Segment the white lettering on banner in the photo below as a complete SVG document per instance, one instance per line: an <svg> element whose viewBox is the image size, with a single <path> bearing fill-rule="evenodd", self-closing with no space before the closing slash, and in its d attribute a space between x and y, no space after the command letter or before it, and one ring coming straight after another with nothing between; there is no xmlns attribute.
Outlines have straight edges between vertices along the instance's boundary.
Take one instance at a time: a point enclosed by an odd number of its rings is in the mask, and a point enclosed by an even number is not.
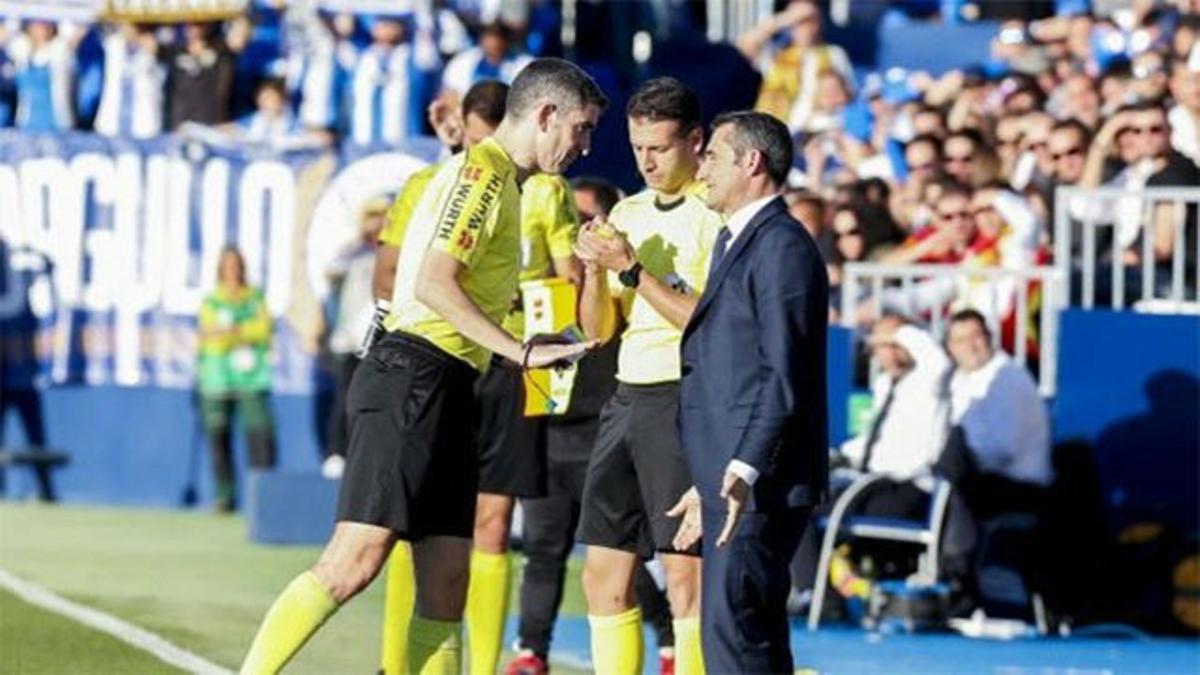
<svg viewBox="0 0 1200 675"><path fill-rule="evenodd" d="M189 260L190 278L200 280L195 294L195 308L185 314L193 314L198 311L204 295L216 286L218 264L221 250L228 242L228 231L230 183L230 166L228 161L223 159L212 159L206 165L201 187L201 202L193 208L200 213L201 221L200 225L201 245L198 261L193 251Z"/></svg>
<svg viewBox="0 0 1200 675"><path fill-rule="evenodd" d="M264 287L270 315L277 317L285 313L291 300L291 278L292 234L295 216L295 179L290 168L279 162L258 162L248 165L241 181L239 196L239 246L245 258L250 283ZM264 210L270 213L264 220ZM265 261L263 253L264 246L266 250Z"/></svg>
<svg viewBox="0 0 1200 675"><path fill-rule="evenodd" d="M86 230L84 237L84 249L86 256L92 261L90 278L84 283L82 293L82 304L87 310L95 312L106 312L112 309L115 284L115 265L118 252L113 244L113 233L110 229L93 228Z"/></svg>
<svg viewBox="0 0 1200 675"><path fill-rule="evenodd" d="M72 206L69 195L61 194L61 188L71 186L66 163L58 158L39 158L21 162L19 166L21 187L20 207L22 214L21 227L27 234L29 247L46 255L54 264L54 280L59 300L67 306L74 306L78 300L80 287L80 260L82 248L82 221L71 219Z"/></svg>
<svg viewBox="0 0 1200 675"><path fill-rule="evenodd" d="M106 224L111 227L110 209L104 210L113 204L115 188L115 173L112 159L107 156L90 153L75 155L68 168L70 180L66 185L67 195L62 195L69 206L68 224L71 233L80 232L83 237L83 246L75 266L80 276L82 306L91 311L105 312L111 309L115 300L117 269L129 263L124 258L133 252L116 249L113 245L113 231L99 226ZM89 185L93 202L89 205ZM60 198L60 192L54 194L54 199ZM85 268L90 272L84 279Z"/></svg>
<svg viewBox="0 0 1200 675"><path fill-rule="evenodd" d="M9 242L10 248L25 244L24 229L21 225L20 190L19 178L16 169L13 165L3 164L0 167L0 201L5 207L0 209L0 237Z"/></svg>
<svg viewBox="0 0 1200 675"><path fill-rule="evenodd" d="M211 248L218 249L223 242L226 216L225 209L219 207L225 203L222 188L227 187L229 170L227 162L214 160L203 166L199 204L201 232L201 253L198 260L191 247L192 212L193 208L191 197L194 174L192 165L180 158L171 158L166 164L167 215L166 262L163 299L163 310L171 314L192 315L199 311L204 285L204 264ZM211 207L202 207L209 199L214 200ZM216 267L214 254L212 266Z"/></svg>
<svg viewBox="0 0 1200 675"><path fill-rule="evenodd" d="M359 245L358 219L366 200L394 193L424 161L402 152L375 153L340 167L334 176L327 175L337 159L328 154L292 154L252 159L227 148L186 154L173 143L106 143L69 134L31 150L18 139L3 141L7 160L0 164L0 233L8 258L0 268L0 318L19 318L30 312L36 320L36 356L42 381L108 383L122 385L191 386L195 367L195 317L203 297L215 287L219 253L226 242L234 241L245 256L248 280L263 289L270 315L281 318L294 309L297 319L317 316L312 302L326 299L330 262ZM313 382L305 332L313 327L293 326L276 342L278 385L288 390L305 390ZM297 222L300 207L315 209L310 222ZM311 281L315 294L292 285Z"/></svg>
<svg viewBox="0 0 1200 675"><path fill-rule="evenodd" d="M142 361L140 351L142 340L142 312L153 308L160 296L161 281L159 260L162 256L161 246L155 246L156 241L162 241L162 227L145 227L146 223L139 217L143 212L142 196L146 194L142 171L142 162L137 155L125 153L116 157L116 193L113 205L113 229L115 253L122 258L116 279L120 299L115 308L113 369L116 383L131 386L142 383ZM155 279L160 283L156 288Z"/></svg>

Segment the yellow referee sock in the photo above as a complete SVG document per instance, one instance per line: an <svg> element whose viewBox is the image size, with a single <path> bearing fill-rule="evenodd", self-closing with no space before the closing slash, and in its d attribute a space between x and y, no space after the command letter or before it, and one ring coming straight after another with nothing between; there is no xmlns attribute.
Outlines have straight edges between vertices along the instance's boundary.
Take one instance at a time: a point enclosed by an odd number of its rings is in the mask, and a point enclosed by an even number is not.
<svg viewBox="0 0 1200 675"><path fill-rule="evenodd" d="M397 541L389 557L386 580L381 659L381 670L384 675L404 675L409 672L406 655L409 625L413 612L415 601L415 581L411 548L410 543L403 541Z"/></svg>
<svg viewBox="0 0 1200 675"><path fill-rule="evenodd" d="M414 615L411 620L408 635L408 660L409 672L415 675L461 675L461 622L448 622L429 619Z"/></svg>
<svg viewBox="0 0 1200 675"><path fill-rule="evenodd" d="M677 619L672 622L675 639L675 675L703 675L705 672L701 647L701 630L699 618L694 617L685 619Z"/></svg>
<svg viewBox="0 0 1200 675"><path fill-rule="evenodd" d="M266 614L240 670L241 675L272 675L279 672L317 630L338 608L338 604L312 571L307 571L294 579L277 598Z"/></svg>
<svg viewBox="0 0 1200 675"><path fill-rule="evenodd" d="M471 555L470 576L465 610L469 645L471 675L494 675L499 661L507 618L510 582L510 557L505 553L495 554L474 550Z"/></svg>
<svg viewBox="0 0 1200 675"><path fill-rule="evenodd" d="M591 645L593 668L596 675L640 675L643 667L644 650L642 624L642 613L638 606L619 614L608 616L588 616L591 635Z"/></svg>

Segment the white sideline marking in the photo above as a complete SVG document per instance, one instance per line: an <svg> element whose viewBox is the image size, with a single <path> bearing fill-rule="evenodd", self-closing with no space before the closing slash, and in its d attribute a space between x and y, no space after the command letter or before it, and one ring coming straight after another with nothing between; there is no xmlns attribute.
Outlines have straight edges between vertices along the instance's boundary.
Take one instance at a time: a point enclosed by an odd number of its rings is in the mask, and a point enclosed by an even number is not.
<svg viewBox="0 0 1200 675"><path fill-rule="evenodd" d="M189 672L201 675L229 675L231 671L216 665L194 653L178 647L160 636L101 611L68 600L36 584L19 578L0 568L0 586L16 595L28 603L67 617L77 622L111 636L141 650L148 652L163 662Z"/></svg>

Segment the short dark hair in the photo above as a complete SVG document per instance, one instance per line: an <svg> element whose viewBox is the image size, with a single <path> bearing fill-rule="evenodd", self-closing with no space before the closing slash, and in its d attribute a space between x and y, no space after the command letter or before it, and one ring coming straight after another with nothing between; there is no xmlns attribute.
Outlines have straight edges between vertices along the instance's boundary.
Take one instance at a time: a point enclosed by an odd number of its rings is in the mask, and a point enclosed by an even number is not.
<svg viewBox="0 0 1200 675"><path fill-rule="evenodd" d="M672 77L659 77L648 80L640 86L630 99L626 107L626 115L630 118L642 118L652 121L677 121L680 134L687 134L701 125L702 111L700 99L694 91L682 82Z"/></svg>
<svg viewBox="0 0 1200 675"><path fill-rule="evenodd" d="M507 25L500 21L493 21L481 26L479 33L480 37L487 35L493 35L501 38L507 41L511 41L513 37L513 32Z"/></svg>
<svg viewBox="0 0 1200 675"><path fill-rule="evenodd" d="M912 112L912 117L924 114L933 114L938 116L944 123L946 120L946 112L940 107L924 102L919 102L916 107Z"/></svg>
<svg viewBox="0 0 1200 675"><path fill-rule="evenodd" d="M539 101L548 100L571 109L581 109L589 105L595 105L603 110L608 107L609 101L592 77L575 64L558 58L538 58L523 68L514 80L509 90L507 101L507 111L517 117L526 116Z"/></svg>
<svg viewBox="0 0 1200 675"><path fill-rule="evenodd" d="M593 176L580 176L569 181L573 190L589 192L593 195L600 210L602 215L607 217L611 210L620 200L621 194L616 185L604 178Z"/></svg>
<svg viewBox="0 0 1200 675"><path fill-rule="evenodd" d="M970 200L973 196L973 191L971 187L959 181L947 177L940 185L942 191L938 198L939 200L950 196L957 196Z"/></svg>
<svg viewBox="0 0 1200 675"><path fill-rule="evenodd" d="M907 142L904 146L905 152L910 147L921 144L929 144L933 149L935 156L940 160L942 156L942 141L937 137L931 134L922 134L914 137Z"/></svg>
<svg viewBox="0 0 1200 675"><path fill-rule="evenodd" d="M981 312L975 309L967 308L953 313L949 319L949 325L968 322L977 322L985 336L990 340L992 335L991 330L986 319Z"/></svg>
<svg viewBox="0 0 1200 675"><path fill-rule="evenodd" d="M806 204L817 210L822 221L824 221L827 208L826 200L819 194L805 188L790 188L785 191L784 196L786 202L789 206L800 203Z"/></svg>
<svg viewBox="0 0 1200 675"><path fill-rule="evenodd" d="M1127 108L1131 112L1148 112L1150 111L1166 113L1166 104L1162 98L1156 98L1152 99L1141 99Z"/></svg>
<svg viewBox="0 0 1200 675"><path fill-rule="evenodd" d="M734 132L731 137L731 143L736 157L740 159L746 151L756 151L763 155L765 167L769 178L777 186L783 186L791 169L794 150L790 134L786 126L777 118L763 113L747 111L737 111L722 114L716 117L711 128L712 133L724 125L731 125Z"/></svg>
<svg viewBox="0 0 1200 675"><path fill-rule="evenodd" d="M986 144L985 139L979 131L969 128L962 128L949 132L942 142L944 148L946 143L955 138L965 138L971 142L973 152L979 152Z"/></svg>
<svg viewBox="0 0 1200 675"><path fill-rule="evenodd" d="M1078 133L1082 142L1085 146L1090 145L1092 138L1092 133L1090 128L1081 121L1075 118L1069 118L1055 123L1051 129L1051 133L1066 130L1071 130Z"/></svg>
<svg viewBox="0 0 1200 675"><path fill-rule="evenodd" d="M472 113L494 126L499 125L504 116L506 108L506 101L509 90L509 86L497 80L483 80L473 85L466 94L461 103L463 119Z"/></svg>
<svg viewBox="0 0 1200 675"><path fill-rule="evenodd" d="M286 82L281 78L277 77L265 77L257 85L256 93L261 93L267 91L272 90L285 97L287 96Z"/></svg>

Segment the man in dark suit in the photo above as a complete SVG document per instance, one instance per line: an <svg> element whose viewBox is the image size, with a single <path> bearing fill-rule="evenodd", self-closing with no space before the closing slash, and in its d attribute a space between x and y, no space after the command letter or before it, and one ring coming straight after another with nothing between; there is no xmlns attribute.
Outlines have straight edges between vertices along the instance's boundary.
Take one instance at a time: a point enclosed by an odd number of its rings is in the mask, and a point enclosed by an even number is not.
<svg viewBox="0 0 1200 675"><path fill-rule="evenodd" d="M825 374L828 281L819 251L805 228L790 215L779 193L792 163L792 145L786 128L775 119L761 113L739 112L717 117L698 177L709 187L708 206L724 214L727 224L718 237L705 290L683 334L680 426L682 441L695 486L670 513L683 518L675 544L682 547L703 536L702 643L708 673L792 673L792 665L785 603L789 588L788 566L812 507L823 497L827 486L827 448Z"/></svg>

